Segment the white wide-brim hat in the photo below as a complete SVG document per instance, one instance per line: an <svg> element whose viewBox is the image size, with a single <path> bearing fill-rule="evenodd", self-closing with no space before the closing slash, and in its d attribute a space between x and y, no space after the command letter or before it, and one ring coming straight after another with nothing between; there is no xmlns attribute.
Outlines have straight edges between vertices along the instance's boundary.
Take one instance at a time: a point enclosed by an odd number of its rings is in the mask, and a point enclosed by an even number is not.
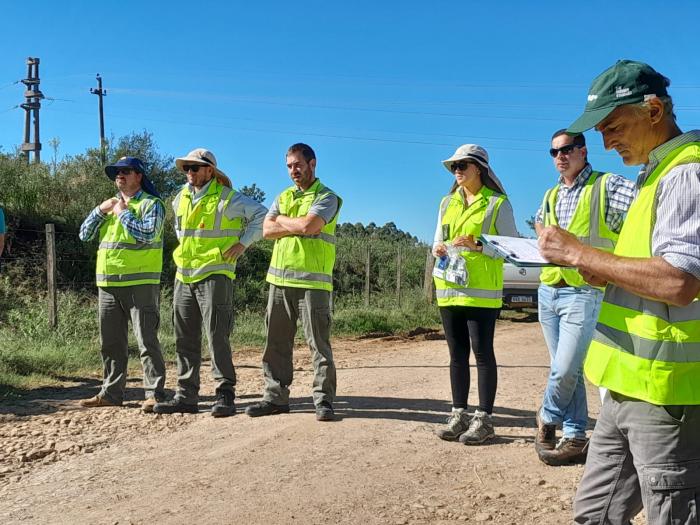
<svg viewBox="0 0 700 525"><path fill-rule="evenodd" d="M213 153L203 148L197 148L188 153L186 157L177 158L175 162L178 169L182 170L183 165L188 164L198 164L211 166L215 172L215 176L219 183L230 188L232 185L230 180L225 173L218 169L216 159Z"/></svg>
<svg viewBox="0 0 700 525"><path fill-rule="evenodd" d="M452 157L442 161L446 169L452 173L451 167L453 163L462 160L468 160L476 162L487 170L490 181L485 181L485 185L490 188L503 194L506 193L502 184L489 165L489 159L488 154L484 148L475 144L465 144L457 148Z"/></svg>

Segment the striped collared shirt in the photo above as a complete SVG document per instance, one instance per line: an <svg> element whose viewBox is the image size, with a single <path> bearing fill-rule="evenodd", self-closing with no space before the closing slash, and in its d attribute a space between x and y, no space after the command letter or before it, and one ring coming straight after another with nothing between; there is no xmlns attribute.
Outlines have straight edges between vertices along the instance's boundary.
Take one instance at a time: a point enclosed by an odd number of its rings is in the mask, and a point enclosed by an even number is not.
<svg viewBox="0 0 700 525"><path fill-rule="evenodd" d="M669 264L700 279L700 158L698 161L673 167L660 182L657 192L657 199L652 236L652 255L663 257ZM682 134L659 146L650 152L648 163L642 167L637 183L639 187L671 151L689 142L700 142L700 130L694 130Z"/></svg>
<svg viewBox="0 0 700 525"><path fill-rule="evenodd" d="M158 200L152 200L153 204L145 207L142 211L142 217L138 218L128 209L122 211L117 217L127 231L136 241L146 243L151 243L162 230L165 214L165 210L163 204ZM95 237L108 215L101 212L99 206L92 210L80 227L79 238L84 241L88 241ZM144 192L140 191L133 196L139 199Z"/></svg>
<svg viewBox="0 0 700 525"><path fill-rule="evenodd" d="M605 218L607 227L614 232L619 233L627 211L636 194L636 185L631 181L618 175L611 174L607 180L606 187ZM593 171L589 163L584 168L575 179L574 184L570 187L565 184L562 176L559 177L559 188L556 199L555 212L559 226L567 229L577 206L581 193ZM535 218L536 223L543 224L544 220L542 206L539 206Z"/></svg>

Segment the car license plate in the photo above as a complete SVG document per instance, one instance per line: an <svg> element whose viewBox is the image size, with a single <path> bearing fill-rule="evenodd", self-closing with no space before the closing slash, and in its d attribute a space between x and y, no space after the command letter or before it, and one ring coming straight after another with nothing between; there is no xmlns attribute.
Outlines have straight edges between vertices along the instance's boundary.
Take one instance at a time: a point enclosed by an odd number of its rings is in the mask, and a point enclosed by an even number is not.
<svg viewBox="0 0 700 525"><path fill-rule="evenodd" d="M512 296L510 300L511 300L512 303L529 303L534 302L532 297L528 296L516 295L517 296Z"/></svg>

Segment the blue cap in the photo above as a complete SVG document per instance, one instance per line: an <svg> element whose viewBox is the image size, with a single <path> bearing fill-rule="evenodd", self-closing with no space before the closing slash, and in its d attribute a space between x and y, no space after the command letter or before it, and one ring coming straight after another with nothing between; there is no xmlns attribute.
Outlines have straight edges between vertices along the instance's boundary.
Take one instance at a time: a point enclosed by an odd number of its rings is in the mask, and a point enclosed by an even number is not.
<svg viewBox="0 0 700 525"><path fill-rule="evenodd" d="M106 174L111 180L115 180L119 169L130 168L142 174L142 179L141 184L143 191L156 197L160 197L152 182L147 177L144 164L140 159L133 157L121 157L116 163L109 165L104 168Z"/></svg>

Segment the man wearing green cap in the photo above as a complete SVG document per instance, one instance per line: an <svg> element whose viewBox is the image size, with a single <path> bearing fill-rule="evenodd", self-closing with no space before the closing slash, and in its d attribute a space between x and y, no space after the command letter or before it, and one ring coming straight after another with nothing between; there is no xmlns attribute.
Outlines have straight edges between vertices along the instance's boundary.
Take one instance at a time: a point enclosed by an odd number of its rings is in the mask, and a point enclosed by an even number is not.
<svg viewBox="0 0 700 525"><path fill-rule="evenodd" d="M613 254L581 244L573 235L556 226L545 227L539 239L541 254L552 262L575 267L593 285L607 285L596 330L584 366L587 377L596 385L610 389L610 396L605 399L591 440L586 466L574 503L575 523L628 523L644 507L649 523L697 523L700 501L700 130L683 133L676 124L672 101L667 92L670 81L646 64L621 60L592 81L585 112L567 131L574 134L595 127L602 135L606 149L615 149L627 165L643 165L637 184L638 193L630 208Z"/></svg>

